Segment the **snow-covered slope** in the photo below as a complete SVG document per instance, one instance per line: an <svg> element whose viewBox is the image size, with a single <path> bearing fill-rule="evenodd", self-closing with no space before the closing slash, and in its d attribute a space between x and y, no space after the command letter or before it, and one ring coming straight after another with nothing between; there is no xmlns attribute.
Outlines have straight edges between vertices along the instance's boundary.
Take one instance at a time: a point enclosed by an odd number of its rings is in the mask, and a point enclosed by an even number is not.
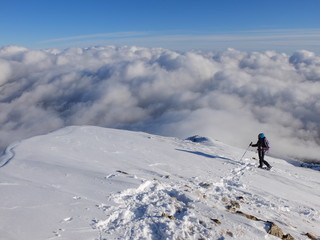
<svg viewBox="0 0 320 240"><path fill-rule="evenodd" d="M284 234L289 234L296 239L308 239L312 236L320 236L320 185L319 172L309 169L296 167L283 160L266 157L273 167L271 171L256 168L258 162L252 158L257 154L249 151L241 161L239 161L245 150L231 147L217 141L200 137L200 142L170 138L141 133L84 126L82 127L70 127L45 135L31 138L9 146L0 160L0 239L7 239L174 239L280 239L268 233L273 224L281 228Z"/></svg>

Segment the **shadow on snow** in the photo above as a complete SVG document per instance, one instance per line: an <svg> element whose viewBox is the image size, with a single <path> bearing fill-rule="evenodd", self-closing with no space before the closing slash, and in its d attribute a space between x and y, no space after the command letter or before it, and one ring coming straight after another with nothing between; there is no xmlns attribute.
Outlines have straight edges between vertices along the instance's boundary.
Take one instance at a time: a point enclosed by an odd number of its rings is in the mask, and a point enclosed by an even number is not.
<svg viewBox="0 0 320 240"><path fill-rule="evenodd" d="M227 158L219 156L212 155L197 151L192 151L180 149L177 149L175 150L180 151L190 153L204 157L208 158L212 158L226 160L233 162L237 164L239 164L239 163L229 158Z"/></svg>

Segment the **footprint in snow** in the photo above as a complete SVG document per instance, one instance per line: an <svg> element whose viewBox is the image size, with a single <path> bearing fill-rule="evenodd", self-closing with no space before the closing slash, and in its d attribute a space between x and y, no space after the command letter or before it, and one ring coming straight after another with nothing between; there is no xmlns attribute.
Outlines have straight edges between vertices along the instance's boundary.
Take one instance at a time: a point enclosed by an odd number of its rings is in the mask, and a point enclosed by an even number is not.
<svg viewBox="0 0 320 240"><path fill-rule="evenodd" d="M61 228L55 231L53 231L53 233L55 236L56 237L61 237L61 234L60 233L65 231L66 230Z"/></svg>

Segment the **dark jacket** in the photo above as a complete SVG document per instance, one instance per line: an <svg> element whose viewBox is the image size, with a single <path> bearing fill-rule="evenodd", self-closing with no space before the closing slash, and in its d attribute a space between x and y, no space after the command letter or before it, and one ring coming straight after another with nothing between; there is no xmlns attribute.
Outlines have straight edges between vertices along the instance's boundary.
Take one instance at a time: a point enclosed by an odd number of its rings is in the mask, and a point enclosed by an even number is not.
<svg viewBox="0 0 320 240"><path fill-rule="evenodd" d="M269 148L269 143L267 139L266 138L266 137L262 138L259 138L256 144L253 144L250 146L254 147L258 147L258 151L262 151L264 152L268 151L270 147Z"/></svg>

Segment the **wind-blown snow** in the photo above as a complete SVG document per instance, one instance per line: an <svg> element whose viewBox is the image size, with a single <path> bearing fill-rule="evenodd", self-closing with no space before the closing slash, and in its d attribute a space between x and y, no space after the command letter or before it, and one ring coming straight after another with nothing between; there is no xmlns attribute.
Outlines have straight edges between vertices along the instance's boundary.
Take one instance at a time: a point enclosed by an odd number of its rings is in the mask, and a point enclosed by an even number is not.
<svg viewBox="0 0 320 240"><path fill-rule="evenodd" d="M131 47L116 47L112 46L84 48L72 48L64 50L31 50L20 47L11 46L0 48L0 132L2 148L15 141L70 125L95 125L108 127L139 130L168 136L185 137L196 134L212 136L232 145L244 147L254 140L259 132L265 132L272 145L274 154L283 154L300 158L319 159L320 101L320 57L314 53L306 51L299 51L291 55L282 54L270 51L262 53L254 52L250 53L237 51L232 49L220 53L208 52L178 52L162 49Z"/></svg>
<svg viewBox="0 0 320 240"><path fill-rule="evenodd" d="M297 239L308 239L307 233L320 236L320 193L319 171L298 167L280 159L265 157L274 168L270 171L256 168L258 162L252 158L257 154L250 151L239 161L245 150L231 147L215 140L208 138L194 137L187 140L157 136L144 133L85 126L64 128L46 135L34 137L11 145L0 159L0 216L0 237L6 239L170 239L279 239L267 233L272 221L286 233ZM249 219L250 215L257 220Z"/></svg>

